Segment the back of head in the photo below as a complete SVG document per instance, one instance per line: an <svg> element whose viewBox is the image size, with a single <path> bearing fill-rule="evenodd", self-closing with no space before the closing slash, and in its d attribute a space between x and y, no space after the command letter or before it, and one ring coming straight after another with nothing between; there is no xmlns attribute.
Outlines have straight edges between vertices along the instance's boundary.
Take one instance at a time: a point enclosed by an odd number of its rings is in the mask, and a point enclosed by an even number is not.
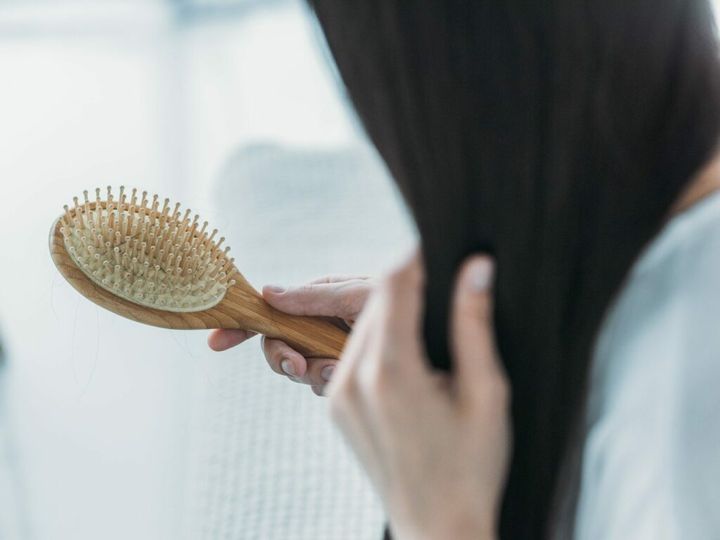
<svg viewBox="0 0 720 540"><path fill-rule="evenodd" d="M413 213L422 239L427 275L425 337L430 357L437 367L448 368L447 325L449 294L458 263L473 251L489 252L497 258L496 325L500 349L513 387L514 454L502 512L501 538L519 539L569 535L572 528L572 493L577 487L580 425L593 346L604 315L638 254L662 226L673 203L694 174L715 152L720 123L720 84L714 23L709 0L506 0L311 0L349 93L368 134L386 162Z"/></svg>

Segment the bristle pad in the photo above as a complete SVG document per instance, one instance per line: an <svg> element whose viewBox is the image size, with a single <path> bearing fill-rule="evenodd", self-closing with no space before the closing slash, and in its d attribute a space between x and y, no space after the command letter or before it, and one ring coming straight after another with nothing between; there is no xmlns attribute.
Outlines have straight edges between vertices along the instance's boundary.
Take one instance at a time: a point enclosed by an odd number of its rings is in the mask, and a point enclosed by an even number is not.
<svg viewBox="0 0 720 540"><path fill-rule="evenodd" d="M156 194L149 200L146 191L139 195L134 188L129 195L122 186L116 198L109 186L103 195L98 188L92 200L85 190L83 203L74 197L74 207L65 207L61 228L66 249L75 264L97 285L124 299L147 307L174 312L194 312L208 309L218 304L224 297L227 289L236 283L231 278L236 271L232 260L227 257L229 248L220 249L223 239L215 240L217 230L207 233L207 221L199 225L197 214L191 221L189 209L181 213L179 203L172 206L167 198L161 205Z"/></svg>

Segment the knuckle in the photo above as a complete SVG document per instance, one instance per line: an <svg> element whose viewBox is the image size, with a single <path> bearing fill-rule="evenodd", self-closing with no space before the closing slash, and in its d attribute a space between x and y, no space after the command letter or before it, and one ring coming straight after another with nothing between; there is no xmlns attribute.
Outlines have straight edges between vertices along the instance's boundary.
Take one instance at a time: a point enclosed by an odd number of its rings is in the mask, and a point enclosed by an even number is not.
<svg viewBox="0 0 720 540"><path fill-rule="evenodd" d="M337 296L336 300L337 310L337 316L352 320L356 319L366 303L368 298L372 291L371 287L363 283L355 285L350 289L345 289L341 288L337 290Z"/></svg>
<svg viewBox="0 0 720 540"><path fill-rule="evenodd" d="M309 283L298 286L295 292L302 294L313 293L316 289L316 288L315 284Z"/></svg>
<svg viewBox="0 0 720 540"><path fill-rule="evenodd" d="M336 316L348 319L354 319L359 311L357 300L352 293L345 293L341 291L336 298Z"/></svg>

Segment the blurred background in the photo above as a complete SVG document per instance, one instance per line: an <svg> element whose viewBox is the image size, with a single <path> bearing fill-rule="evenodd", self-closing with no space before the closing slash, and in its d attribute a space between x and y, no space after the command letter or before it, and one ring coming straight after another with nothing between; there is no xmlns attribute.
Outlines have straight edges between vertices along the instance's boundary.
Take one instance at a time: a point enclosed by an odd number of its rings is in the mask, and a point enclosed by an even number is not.
<svg viewBox="0 0 720 540"><path fill-rule="evenodd" d="M136 324L105 311L80 297L59 275L49 259L47 240L50 225L73 196L98 186L134 186L182 201L225 233L242 272L257 288L266 283L292 284L337 272L380 274L410 250L415 234L389 178L351 114L311 14L300 0L0 0L0 175L5 203L0 225L0 539L364 539L377 538L382 530L382 510L346 448L327 419L324 400L270 372L255 340L225 353L210 353L205 344L207 332L173 332Z"/></svg>

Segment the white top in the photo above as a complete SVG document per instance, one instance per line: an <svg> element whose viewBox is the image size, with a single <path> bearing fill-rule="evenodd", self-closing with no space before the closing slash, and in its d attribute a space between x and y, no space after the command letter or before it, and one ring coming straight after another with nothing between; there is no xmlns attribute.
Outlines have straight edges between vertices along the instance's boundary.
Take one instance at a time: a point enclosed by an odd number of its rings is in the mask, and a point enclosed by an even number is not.
<svg viewBox="0 0 720 540"><path fill-rule="evenodd" d="M595 353L587 415L587 432L575 534L577 540L686 540L720 539L720 193L715 193L671 220L634 266L628 280L602 327Z"/></svg>

